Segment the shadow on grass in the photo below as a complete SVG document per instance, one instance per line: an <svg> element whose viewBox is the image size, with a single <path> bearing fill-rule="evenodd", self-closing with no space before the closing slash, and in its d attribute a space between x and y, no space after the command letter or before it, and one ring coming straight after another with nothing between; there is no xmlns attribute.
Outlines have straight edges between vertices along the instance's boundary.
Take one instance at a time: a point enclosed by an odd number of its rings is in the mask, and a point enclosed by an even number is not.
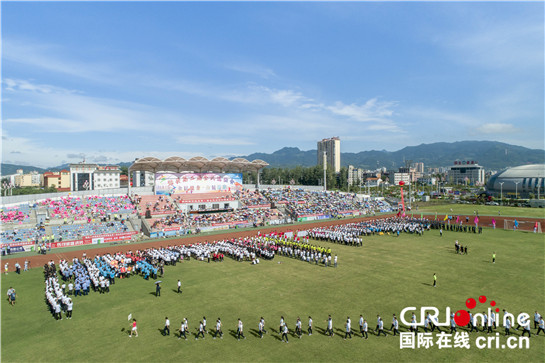
<svg viewBox="0 0 545 363"><path fill-rule="evenodd" d="M253 334L253 336L258 338L260 337L259 332L257 329L250 329L249 331L252 336Z"/></svg>

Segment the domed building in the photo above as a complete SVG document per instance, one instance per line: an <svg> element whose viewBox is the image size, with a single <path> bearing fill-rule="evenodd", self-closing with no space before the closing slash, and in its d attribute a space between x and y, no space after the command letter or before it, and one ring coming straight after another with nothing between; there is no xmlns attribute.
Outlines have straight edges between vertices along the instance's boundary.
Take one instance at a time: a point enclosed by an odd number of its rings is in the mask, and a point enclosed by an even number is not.
<svg viewBox="0 0 545 363"><path fill-rule="evenodd" d="M531 164L509 168L491 176L486 185L486 190L497 196L503 193L503 197L519 195L517 197L528 198L530 193L533 193L536 197L538 194L543 195L545 191L545 164Z"/></svg>

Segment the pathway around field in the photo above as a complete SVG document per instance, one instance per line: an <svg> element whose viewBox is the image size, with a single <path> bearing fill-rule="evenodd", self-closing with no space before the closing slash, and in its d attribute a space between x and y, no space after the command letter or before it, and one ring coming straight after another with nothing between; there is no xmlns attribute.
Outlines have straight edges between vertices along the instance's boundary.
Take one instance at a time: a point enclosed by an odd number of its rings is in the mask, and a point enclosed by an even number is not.
<svg viewBox="0 0 545 363"><path fill-rule="evenodd" d="M209 242L235 238L250 237L256 236L259 230L262 234L267 234L273 232L280 232L305 230L318 227L354 223L366 220L390 218L395 215L383 215L379 216L375 216L336 220L330 220L322 222L316 222L300 225L287 225L253 229L239 232L235 231L211 235L197 235L189 237L179 238L170 238L148 242L118 245L114 245L106 247L87 249L84 245L77 249L55 253L53 250L46 255L41 255L21 257L19 261L22 268L24 264L24 260L29 260L32 268L43 267L49 260L58 261L61 259L70 260L76 257L81 259L83 251L87 252L88 258L94 258L95 255L102 255L108 253L126 252L132 250L141 250L149 248L157 248L166 247L174 245L188 245L203 242ZM479 225L483 227L492 227L492 219L496 220L497 229L503 229L504 219L513 220L513 217L493 216L479 216ZM17 255L15 254L5 259L2 257L2 261L10 261L9 271L15 271L14 263ZM544 220L539 218L528 218L522 217L516 219L520 222L544 222ZM465 223L464 217L464 225L472 225L473 218L471 215L469 224Z"/></svg>

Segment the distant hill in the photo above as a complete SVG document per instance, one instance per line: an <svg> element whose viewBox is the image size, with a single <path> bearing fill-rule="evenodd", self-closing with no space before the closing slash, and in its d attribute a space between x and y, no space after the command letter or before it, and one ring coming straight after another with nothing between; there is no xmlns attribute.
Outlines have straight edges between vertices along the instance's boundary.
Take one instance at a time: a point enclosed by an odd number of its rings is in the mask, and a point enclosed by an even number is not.
<svg viewBox="0 0 545 363"><path fill-rule="evenodd" d="M1 169L0 173L2 176L16 174L17 169L22 169L24 173L28 173L32 171L37 171L38 173L42 173L47 170L46 169L30 166L17 165L13 164L6 164L2 163L1 165Z"/></svg>
<svg viewBox="0 0 545 363"><path fill-rule="evenodd" d="M354 153L341 153L341 166L353 165L361 168L374 169L378 166L394 169L405 165L405 160L411 160L415 162L423 162L426 167L451 166L455 160L471 160L476 161L487 169L500 170L509 167L527 164L545 163L545 150L531 149L499 142L489 141L462 141L450 143L443 142L406 147L395 152L373 150ZM302 151L296 147L286 147L270 154L262 153L256 153L241 157L251 160L261 159L269 163L271 167L277 167L312 166L317 164L317 150Z"/></svg>
<svg viewBox="0 0 545 363"><path fill-rule="evenodd" d="M432 167L451 166L455 160L471 160L476 161L488 170L499 170L510 167L528 164L545 164L545 150L533 149L492 141L462 141L450 143L443 142L406 147L395 152L373 150L354 153L341 153L341 166L353 165L358 168L374 169L378 166L394 169L405 165L405 160L412 160L412 162L423 162L426 167ZM255 153L245 156L236 156L251 160L260 159L266 161L272 167L278 167L313 166L317 164L317 150L303 151L296 147L285 147L272 153ZM22 169L26 173L34 170L42 173L47 170L56 171L69 168L69 164L65 164L55 167L45 169L36 167L8 164L1 164L1 175L15 174L17 169ZM129 167L133 162L122 162L115 165Z"/></svg>

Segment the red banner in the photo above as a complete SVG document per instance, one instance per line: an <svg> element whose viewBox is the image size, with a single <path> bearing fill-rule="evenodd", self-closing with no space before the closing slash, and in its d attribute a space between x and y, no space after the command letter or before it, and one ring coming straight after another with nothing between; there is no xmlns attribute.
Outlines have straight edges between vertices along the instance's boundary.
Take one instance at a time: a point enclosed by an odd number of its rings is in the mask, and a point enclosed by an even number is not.
<svg viewBox="0 0 545 363"><path fill-rule="evenodd" d="M51 248L69 247L76 246L101 243L106 243L132 239L130 238L138 232L133 231L131 232L127 232L104 234L99 235L83 236L83 240L77 240L57 242L51 242Z"/></svg>
<svg viewBox="0 0 545 363"><path fill-rule="evenodd" d="M11 247L24 246L33 245L36 243L33 241L15 241L17 242L6 243L2 243L1 246L2 248L7 246L9 245L11 249Z"/></svg>

